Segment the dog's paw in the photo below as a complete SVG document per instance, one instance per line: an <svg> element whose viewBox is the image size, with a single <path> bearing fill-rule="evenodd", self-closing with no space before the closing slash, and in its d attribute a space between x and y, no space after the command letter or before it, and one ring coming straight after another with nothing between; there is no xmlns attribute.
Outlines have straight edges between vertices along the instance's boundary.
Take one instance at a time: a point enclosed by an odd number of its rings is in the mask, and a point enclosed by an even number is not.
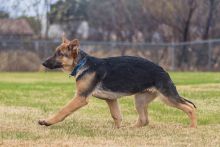
<svg viewBox="0 0 220 147"><path fill-rule="evenodd" d="M45 120L43 119L41 120L39 120L38 123L40 125L48 126L52 125Z"/></svg>

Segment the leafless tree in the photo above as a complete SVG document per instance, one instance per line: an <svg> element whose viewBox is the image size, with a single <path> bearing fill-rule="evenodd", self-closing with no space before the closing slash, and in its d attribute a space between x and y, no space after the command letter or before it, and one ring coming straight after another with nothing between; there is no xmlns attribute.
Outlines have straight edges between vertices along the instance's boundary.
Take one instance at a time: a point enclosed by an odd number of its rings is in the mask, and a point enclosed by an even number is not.
<svg viewBox="0 0 220 147"><path fill-rule="evenodd" d="M214 13L216 13L217 5L218 7L219 1L217 0L208 0L203 3L207 4L208 8L208 14L205 25L204 32L202 38L203 39L205 40L209 38L209 34L211 25L213 24L213 20L215 15Z"/></svg>

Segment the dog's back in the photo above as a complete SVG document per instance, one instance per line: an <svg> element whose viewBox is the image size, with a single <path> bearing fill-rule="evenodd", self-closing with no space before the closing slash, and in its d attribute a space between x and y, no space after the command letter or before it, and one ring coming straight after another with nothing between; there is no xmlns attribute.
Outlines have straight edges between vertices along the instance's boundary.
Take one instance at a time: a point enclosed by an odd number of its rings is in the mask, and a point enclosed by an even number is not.
<svg viewBox="0 0 220 147"><path fill-rule="evenodd" d="M114 57L103 59L104 64L100 65L105 69L105 76L102 81L103 85L103 88L117 92L134 93L140 92L146 89L151 87L155 87L156 81L161 75L165 74L165 72L162 68L155 64L145 59L136 57L127 56L123 56L121 57Z"/></svg>

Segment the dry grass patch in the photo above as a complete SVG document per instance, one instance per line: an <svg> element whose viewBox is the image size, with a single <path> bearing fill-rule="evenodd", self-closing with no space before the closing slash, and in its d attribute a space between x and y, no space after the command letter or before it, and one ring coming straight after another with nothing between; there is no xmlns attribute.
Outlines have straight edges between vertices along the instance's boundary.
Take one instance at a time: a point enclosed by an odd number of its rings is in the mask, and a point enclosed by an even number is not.
<svg viewBox="0 0 220 147"><path fill-rule="evenodd" d="M192 146L205 146L218 147L220 144L220 104L219 100L220 92L220 83L217 78L214 80L206 77L205 73L200 81L197 77L198 84L187 82L181 79L183 76L174 74L174 82L182 84L176 86L181 94L196 103L198 116L198 129L192 129L188 128L188 118L183 112L166 106L158 100L150 104L149 110L150 124L144 128L133 129L129 127L136 121L137 117L134 106L132 97L127 97L120 100L120 104L123 115L123 127L119 129L113 129L113 121L109 113L107 104L103 101L91 97L89 105L78 111L69 117L64 121L53 126L47 127L42 127L37 124L37 119L46 117L55 112L70 100L74 94L74 85L72 79L61 73L0 73L0 125L1 133L0 140L1 146L7 147L16 146L34 146L46 147L53 146L114 146L127 146L131 147L142 146ZM183 73L185 78L187 76L193 80L195 75L191 73L187 74ZM219 73L211 75L209 72L207 77L216 77Z"/></svg>

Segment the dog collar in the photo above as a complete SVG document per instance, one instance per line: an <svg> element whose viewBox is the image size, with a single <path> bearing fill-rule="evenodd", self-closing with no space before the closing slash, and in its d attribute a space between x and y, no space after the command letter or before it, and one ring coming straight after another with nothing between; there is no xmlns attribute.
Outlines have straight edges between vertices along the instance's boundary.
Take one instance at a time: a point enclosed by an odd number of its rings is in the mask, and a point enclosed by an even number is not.
<svg viewBox="0 0 220 147"><path fill-rule="evenodd" d="M87 59L85 56L75 67L72 71L70 75L71 76L76 76L77 72L84 66L87 60Z"/></svg>

